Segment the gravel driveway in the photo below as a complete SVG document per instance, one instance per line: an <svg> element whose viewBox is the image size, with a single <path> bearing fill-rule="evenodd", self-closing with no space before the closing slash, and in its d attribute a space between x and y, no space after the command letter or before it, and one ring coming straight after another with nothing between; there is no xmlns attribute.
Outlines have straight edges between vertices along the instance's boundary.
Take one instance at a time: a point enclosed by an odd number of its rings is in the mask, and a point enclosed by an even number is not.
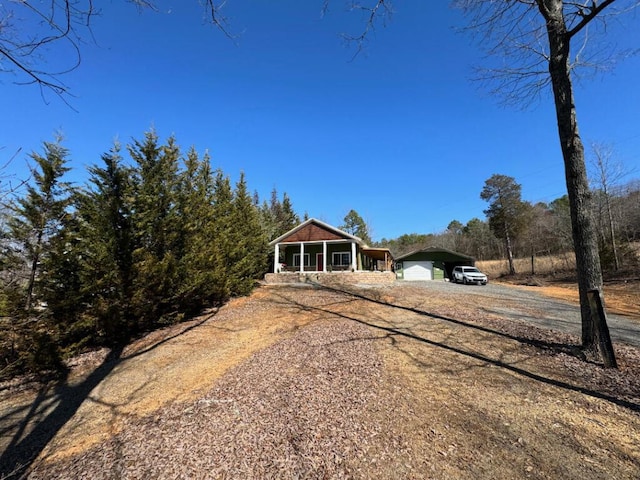
<svg viewBox="0 0 640 480"><path fill-rule="evenodd" d="M402 284L423 288L428 292L443 295L459 296L467 303L477 298L482 310L490 314L502 317L510 317L529 322L537 326L577 335L581 333L581 323L579 307L571 303L547 297L527 289L502 284L490 283L485 286L455 284L447 282L429 281L431 282L402 282ZM611 337L614 342L621 342L640 347L640 319L622 316L608 313L607 317ZM496 306L488 306L493 298Z"/></svg>

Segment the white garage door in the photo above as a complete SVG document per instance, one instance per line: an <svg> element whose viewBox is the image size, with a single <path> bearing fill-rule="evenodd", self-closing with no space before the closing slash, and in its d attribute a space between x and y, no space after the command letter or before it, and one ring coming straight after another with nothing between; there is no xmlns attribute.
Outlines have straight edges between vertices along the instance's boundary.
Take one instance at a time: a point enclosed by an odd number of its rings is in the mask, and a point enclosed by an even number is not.
<svg viewBox="0 0 640 480"><path fill-rule="evenodd" d="M404 280L432 280L433 277L432 272L433 266L433 262L425 261L403 261L403 276Z"/></svg>

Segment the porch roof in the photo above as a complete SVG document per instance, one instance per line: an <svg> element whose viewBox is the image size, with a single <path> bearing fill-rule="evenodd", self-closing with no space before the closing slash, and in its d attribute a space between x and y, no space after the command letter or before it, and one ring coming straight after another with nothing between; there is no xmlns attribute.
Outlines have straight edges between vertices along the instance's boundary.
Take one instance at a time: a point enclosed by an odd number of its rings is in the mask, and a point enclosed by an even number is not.
<svg viewBox="0 0 640 480"><path fill-rule="evenodd" d="M363 247L362 252L369 257L375 260L379 260L384 261L388 259L393 260L393 256L389 248L381 248Z"/></svg>

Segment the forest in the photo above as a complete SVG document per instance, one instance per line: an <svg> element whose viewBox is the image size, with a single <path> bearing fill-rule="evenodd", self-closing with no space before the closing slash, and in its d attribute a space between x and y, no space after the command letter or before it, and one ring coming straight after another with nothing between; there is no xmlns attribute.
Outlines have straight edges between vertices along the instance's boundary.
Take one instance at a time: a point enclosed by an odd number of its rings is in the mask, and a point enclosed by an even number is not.
<svg viewBox="0 0 640 480"><path fill-rule="evenodd" d="M191 149L183 153L173 137L162 143L153 130L124 147L117 144L101 156L100 162L88 168L87 185L73 186L65 181L70 154L61 141L44 142L41 153L31 153L32 177L16 191L3 191L2 216L0 314L0 379L26 373L64 372L64 359L94 347L121 345L146 331L180 321L208 307L221 304L231 297L249 294L268 268L269 255L268 242L300 222L286 193L281 199L274 188L268 202L249 192L244 173L234 186L226 173L211 168L210 158Z"/></svg>

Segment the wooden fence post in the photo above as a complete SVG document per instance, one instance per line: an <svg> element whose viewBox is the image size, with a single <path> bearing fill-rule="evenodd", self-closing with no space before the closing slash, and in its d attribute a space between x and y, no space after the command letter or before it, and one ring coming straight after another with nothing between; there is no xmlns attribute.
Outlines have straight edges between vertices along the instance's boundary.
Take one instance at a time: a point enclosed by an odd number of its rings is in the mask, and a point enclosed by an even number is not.
<svg viewBox="0 0 640 480"><path fill-rule="evenodd" d="M534 275L535 275L535 253L532 253L531 258L531 274Z"/></svg>
<svg viewBox="0 0 640 480"><path fill-rule="evenodd" d="M606 314L604 309L601 292L597 289L587 291L591 314L591 318L597 338L597 346L604 363L604 366L608 368L617 368L617 364L606 320Z"/></svg>

